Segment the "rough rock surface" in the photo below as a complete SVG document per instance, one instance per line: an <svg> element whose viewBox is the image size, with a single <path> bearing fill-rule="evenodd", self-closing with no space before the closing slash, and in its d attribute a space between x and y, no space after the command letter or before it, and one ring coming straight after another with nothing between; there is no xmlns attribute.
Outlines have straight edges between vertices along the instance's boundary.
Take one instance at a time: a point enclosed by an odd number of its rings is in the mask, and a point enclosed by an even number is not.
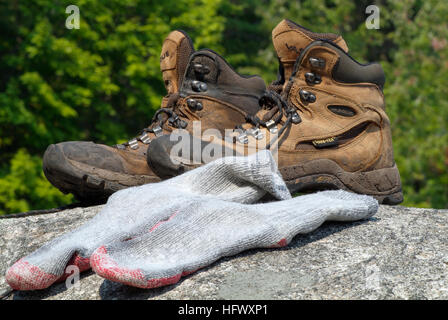
<svg viewBox="0 0 448 320"><path fill-rule="evenodd" d="M4 275L7 268L18 259L36 249L45 242L62 233L71 230L96 214L102 206L64 210L60 212L4 219L0 219L0 295L4 299L448 299L448 210L420 209L401 207L382 206L376 216L366 221L351 223L327 223L309 235L296 237L288 247L279 249L250 250L236 256L222 259L210 266L182 279L179 283L167 287L145 290L126 286L106 280L91 272L82 275L78 286L67 289L64 283L54 285L48 289L30 292L13 292L5 282Z"/></svg>

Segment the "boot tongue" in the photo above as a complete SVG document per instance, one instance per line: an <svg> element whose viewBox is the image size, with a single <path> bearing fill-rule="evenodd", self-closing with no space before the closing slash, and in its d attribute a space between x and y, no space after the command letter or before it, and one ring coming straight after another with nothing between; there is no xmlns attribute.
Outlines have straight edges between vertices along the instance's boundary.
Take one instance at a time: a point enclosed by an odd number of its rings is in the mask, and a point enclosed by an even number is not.
<svg viewBox="0 0 448 320"><path fill-rule="evenodd" d="M160 59L160 66L163 76L163 78L168 95L178 92L180 87L183 76L191 54L195 51L190 37L184 32L179 30L174 30L166 38L163 43Z"/></svg>
<svg viewBox="0 0 448 320"><path fill-rule="evenodd" d="M307 45L316 40L322 39L331 41L340 47L346 52L348 52L348 48L344 39L340 35L329 33L315 33L289 20L284 19L272 30L272 38L274 47L281 63L280 70L283 69L285 82L288 80L291 75L294 64L300 53Z"/></svg>

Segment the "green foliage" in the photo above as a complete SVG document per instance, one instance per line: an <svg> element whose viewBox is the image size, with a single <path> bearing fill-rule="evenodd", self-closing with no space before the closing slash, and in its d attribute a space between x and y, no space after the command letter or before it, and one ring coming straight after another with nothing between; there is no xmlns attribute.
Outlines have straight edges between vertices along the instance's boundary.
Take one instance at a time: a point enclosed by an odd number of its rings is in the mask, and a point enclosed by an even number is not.
<svg viewBox="0 0 448 320"><path fill-rule="evenodd" d="M2 174L0 181L0 203L3 205L0 208L0 213L11 212L22 212L31 210L49 208L58 206L72 202L72 195L63 197L60 192L49 183L42 172L42 159L38 156L32 156L24 149L19 149L15 154L11 160L6 174Z"/></svg>
<svg viewBox="0 0 448 320"><path fill-rule="evenodd" d="M392 123L396 160L402 176L404 188L404 193L407 199L406 204L422 207L434 207L439 208L448 207L448 103L447 99L448 69L448 27L446 20L448 13L448 3L435 1L405 1L401 2L392 2L395 11L408 13L400 19L393 18L398 27L390 34L391 39L398 44L391 56L392 60L385 65L389 82L385 91Z"/></svg>
<svg viewBox="0 0 448 320"><path fill-rule="evenodd" d="M42 174L41 157L48 144L70 140L90 140L110 144L123 142L146 126L164 94L164 88L159 68L159 55L163 39L172 29L180 28L190 33L197 48L208 47L222 54L241 73L262 75L268 83L276 78L277 59L271 43L270 32L281 19L288 18L314 31L340 33L346 39L353 57L359 61L380 61L387 74L385 93L388 113L392 123L395 155L402 177L406 205L441 208L448 207L448 103L446 99L448 83L448 49L447 2L434 0L376 1L381 10L381 30L370 30L365 27L365 9L372 1L324 0L300 1L276 0L215 1L201 0L166 0L162 2L137 0L81 0L75 1L40 0L36 1L4 1L0 3L0 196L0 214L58 206L72 201L71 196L65 196L50 185ZM74 3L80 7L80 29L65 29L65 7Z"/></svg>

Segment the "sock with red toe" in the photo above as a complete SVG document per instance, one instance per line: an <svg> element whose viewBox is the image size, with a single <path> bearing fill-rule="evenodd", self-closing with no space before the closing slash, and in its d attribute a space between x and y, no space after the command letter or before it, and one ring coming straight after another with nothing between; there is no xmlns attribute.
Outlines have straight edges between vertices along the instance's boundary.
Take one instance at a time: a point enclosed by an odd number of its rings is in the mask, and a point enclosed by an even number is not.
<svg viewBox="0 0 448 320"><path fill-rule="evenodd" d="M182 211L181 217L186 216L185 208L192 208L191 213L195 213L194 205L207 200L216 201L221 200L236 203L255 203L267 193L278 199L287 199L291 197L278 171L274 160L268 151L264 151L248 157L223 158L169 180L158 183L125 189L117 192L112 195L103 209L93 218L77 229L56 238L17 262L6 271L6 279L12 288L19 290L33 290L46 288L55 282L64 278L65 269L69 265L75 265L82 271L90 268L89 258L98 247L108 247L115 243L122 243L147 234L149 230L155 231L172 220ZM139 257L130 252L130 261L138 261ZM113 271L113 265L109 265Z"/></svg>
<svg viewBox="0 0 448 320"><path fill-rule="evenodd" d="M286 246L295 235L310 232L327 220L340 221L353 221L367 218L375 214L378 208L378 203L373 197L340 191L325 191L281 201L259 204L243 204L225 200L205 197L197 201L188 201L168 220L155 228L140 236L126 241L119 241L103 246L95 251L91 258L92 269L99 275L110 280L142 288L152 288L175 283L182 277L210 264L222 257L234 255L242 251L253 248L268 248Z"/></svg>

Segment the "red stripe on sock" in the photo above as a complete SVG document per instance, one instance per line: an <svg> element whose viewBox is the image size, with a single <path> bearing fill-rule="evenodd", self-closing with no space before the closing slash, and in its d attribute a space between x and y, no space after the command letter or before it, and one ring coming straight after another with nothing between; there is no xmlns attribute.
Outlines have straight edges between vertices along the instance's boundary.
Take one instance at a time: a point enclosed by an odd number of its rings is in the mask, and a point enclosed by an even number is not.
<svg viewBox="0 0 448 320"><path fill-rule="evenodd" d="M93 270L99 275L109 280L117 282L136 287L144 288L146 289L159 287L177 283L182 276L186 276L198 270L186 271L170 277L158 278L146 280L140 269L132 269L121 267L107 254L107 250L103 245L92 254L90 262Z"/></svg>
<svg viewBox="0 0 448 320"><path fill-rule="evenodd" d="M284 247L288 245L288 244L285 238L281 239L280 241L273 245L268 248L275 248Z"/></svg>
<svg viewBox="0 0 448 320"><path fill-rule="evenodd" d="M154 230L162 224L172 219L178 212L179 211L177 211L173 213L168 219L160 221L153 226L149 231L150 232L154 231Z"/></svg>

